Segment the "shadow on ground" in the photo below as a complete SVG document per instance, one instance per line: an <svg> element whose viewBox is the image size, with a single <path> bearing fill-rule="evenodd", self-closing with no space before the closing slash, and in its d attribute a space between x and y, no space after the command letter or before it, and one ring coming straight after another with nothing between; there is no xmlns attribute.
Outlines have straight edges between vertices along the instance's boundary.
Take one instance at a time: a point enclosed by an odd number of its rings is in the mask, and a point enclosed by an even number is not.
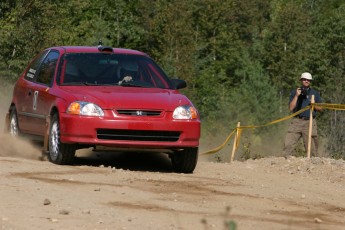
<svg viewBox="0 0 345 230"><path fill-rule="evenodd" d="M170 159L167 154L162 153L150 152L94 152L90 149L85 150L78 150L76 154L76 158L74 160L74 165L84 165L100 167L114 167L117 169L121 169L135 171L165 172L169 173L173 171Z"/></svg>
<svg viewBox="0 0 345 230"><path fill-rule="evenodd" d="M91 149L83 149L76 151L76 157L74 158L73 165L84 165L98 167L110 167L120 169L135 171L169 172L173 172L171 161L167 154L156 152L116 152L109 151L99 152L95 152ZM14 138L8 135L0 135L0 157L3 156L24 158L34 160L48 160L48 155L42 155L42 151L43 143L40 141L34 141L23 138Z"/></svg>

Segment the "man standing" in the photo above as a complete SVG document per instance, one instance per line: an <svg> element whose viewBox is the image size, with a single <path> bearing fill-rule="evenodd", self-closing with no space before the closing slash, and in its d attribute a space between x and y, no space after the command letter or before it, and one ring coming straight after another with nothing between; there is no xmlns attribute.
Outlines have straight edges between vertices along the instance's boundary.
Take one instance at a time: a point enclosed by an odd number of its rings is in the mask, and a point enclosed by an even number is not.
<svg viewBox="0 0 345 230"><path fill-rule="evenodd" d="M306 110L293 118L289 126L287 134L285 138L284 149L283 155L286 156L290 155L294 150L296 144L302 136L303 140L306 151L308 147L309 121L310 117L310 110ZM311 74L307 72L301 74L300 80L302 84L301 87L291 91L290 97L289 106L290 111L294 113L308 106L312 103L321 103L321 97L319 92L314 89L310 88L311 81L313 80ZM317 156L318 146L317 127L316 120L313 120L312 134L311 151L311 156ZM322 107L314 106L313 117L314 119L317 111L322 111ZM312 95L314 95L314 101L312 101Z"/></svg>

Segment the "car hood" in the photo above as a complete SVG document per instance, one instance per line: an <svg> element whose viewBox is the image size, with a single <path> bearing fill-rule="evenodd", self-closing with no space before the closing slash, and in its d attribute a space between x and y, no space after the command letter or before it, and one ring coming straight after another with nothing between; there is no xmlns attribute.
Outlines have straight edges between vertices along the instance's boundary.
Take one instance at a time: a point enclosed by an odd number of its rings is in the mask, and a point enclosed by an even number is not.
<svg viewBox="0 0 345 230"><path fill-rule="evenodd" d="M74 96L75 100L95 103L103 109L112 109L116 108L127 109L147 109L168 110L173 111L178 105L190 105L191 103L187 98L187 97L175 90L155 88L122 87L120 86L94 86L72 87L66 86L68 87L63 87L63 91L70 95Z"/></svg>

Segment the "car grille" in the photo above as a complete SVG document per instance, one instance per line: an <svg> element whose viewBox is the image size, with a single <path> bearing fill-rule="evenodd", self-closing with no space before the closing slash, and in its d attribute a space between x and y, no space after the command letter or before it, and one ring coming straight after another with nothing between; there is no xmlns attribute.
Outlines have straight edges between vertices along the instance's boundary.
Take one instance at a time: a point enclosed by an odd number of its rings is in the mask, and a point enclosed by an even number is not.
<svg viewBox="0 0 345 230"><path fill-rule="evenodd" d="M180 132L172 131L163 131L141 130L128 130L106 129L98 129L97 132L97 138L99 139L110 140L120 140L141 141L154 141L169 142L173 142L178 141L180 134Z"/></svg>
<svg viewBox="0 0 345 230"><path fill-rule="evenodd" d="M159 116L161 115L161 111L149 110L116 110L117 114L121 115L132 116Z"/></svg>

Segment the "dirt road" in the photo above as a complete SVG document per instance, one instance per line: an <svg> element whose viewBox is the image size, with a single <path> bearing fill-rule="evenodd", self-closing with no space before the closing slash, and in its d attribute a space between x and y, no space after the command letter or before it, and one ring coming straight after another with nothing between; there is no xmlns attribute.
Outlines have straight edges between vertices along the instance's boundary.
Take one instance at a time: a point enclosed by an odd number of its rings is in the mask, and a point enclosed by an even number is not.
<svg viewBox="0 0 345 230"><path fill-rule="evenodd" d="M89 151L77 152L78 157L73 166L60 166L38 160L40 152L34 147L25 142L17 140L15 142L8 137L0 136L0 230L16 229L184 229L317 229L345 229L345 161L322 158L305 159L301 158L267 158L242 162L234 162L230 164L208 162L207 157L201 157L194 174L177 174L172 172L169 159L164 155L144 153L128 154L93 153Z"/></svg>

